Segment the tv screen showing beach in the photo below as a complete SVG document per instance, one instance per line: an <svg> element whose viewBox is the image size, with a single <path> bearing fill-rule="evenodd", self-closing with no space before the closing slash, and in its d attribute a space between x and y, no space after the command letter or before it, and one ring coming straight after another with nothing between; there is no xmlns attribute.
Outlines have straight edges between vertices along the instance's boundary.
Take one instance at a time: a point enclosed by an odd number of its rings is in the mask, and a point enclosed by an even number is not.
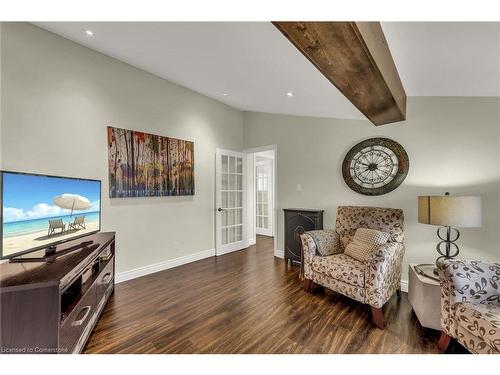
<svg viewBox="0 0 500 375"><path fill-rule="evenodd" d="M3 172L1 176L2 192L2 255L3 259L33 249L41 248L100 230L100 181Z"/></svg>

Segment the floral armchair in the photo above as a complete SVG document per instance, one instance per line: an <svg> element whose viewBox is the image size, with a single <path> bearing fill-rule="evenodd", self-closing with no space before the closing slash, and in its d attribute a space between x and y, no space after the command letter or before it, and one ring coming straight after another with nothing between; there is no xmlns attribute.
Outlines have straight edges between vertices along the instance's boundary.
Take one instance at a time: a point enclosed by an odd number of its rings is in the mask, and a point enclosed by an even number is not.
<svg viewBox="0 0 500 375"><path fill-rule="evenodd" d="M337 212L335 229L322 231L323 236L333 247L333 255L321 256L317 253L317 243L310 234L306 232L301 236L303 253L304 290L310 291L313 284L319 284L362 303L368 304L372 307L373 321L380 328L384 328L383 306L396 292L400 298L401 265L404 253L404 216L402 210L386 208L350 206L339 206ZM371 253L366 262L360 262L343 253L346 245L352 238L357 228L368 228L391 233L387 243L378 247Z"/></svg>
<svg viewBox="0 0 500 375"><path fill-rule="evenodd" d="M441 290L441 337L439 343L439 349L444 352L447 348L452 338L456 338L458 342L473 353L500 353L500 264L489 263L468 260L442 259L437 264L440 278Z"/></svg>

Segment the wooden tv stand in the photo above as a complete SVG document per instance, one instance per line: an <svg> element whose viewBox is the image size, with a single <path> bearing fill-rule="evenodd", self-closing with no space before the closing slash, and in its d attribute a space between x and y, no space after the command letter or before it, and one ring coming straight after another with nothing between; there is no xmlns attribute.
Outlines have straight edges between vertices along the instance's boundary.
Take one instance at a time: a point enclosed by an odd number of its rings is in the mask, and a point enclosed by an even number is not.
<svg viewBox="0 0 500 375"><path fill-rule="evenodd" d="M12 263L6 262L0 265L0 353L81 353L109 297L114 289L115 261L115 232L101 232L56 246L56 252L63 255L56 256L52 262L26 263ZM82 243L81 249L65 253L64 251Z"/></svg>

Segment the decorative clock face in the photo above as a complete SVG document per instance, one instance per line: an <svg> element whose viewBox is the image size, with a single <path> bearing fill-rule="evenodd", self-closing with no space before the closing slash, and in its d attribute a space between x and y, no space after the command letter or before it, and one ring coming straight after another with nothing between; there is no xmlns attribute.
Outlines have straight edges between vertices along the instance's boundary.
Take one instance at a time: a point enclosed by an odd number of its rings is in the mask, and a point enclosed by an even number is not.
<svg viewBox="0 0 500 375"><path fill-rule="evenodd" d="M385 138L372 138L359 143L352 148L347 154L344 160L342 168L343 176L345 181L350 188L359 193L366 195L379 195L387 193L393 190L402 183L408 173L409 165L408 155L402 146L398 143L392 140Z"/></svg>

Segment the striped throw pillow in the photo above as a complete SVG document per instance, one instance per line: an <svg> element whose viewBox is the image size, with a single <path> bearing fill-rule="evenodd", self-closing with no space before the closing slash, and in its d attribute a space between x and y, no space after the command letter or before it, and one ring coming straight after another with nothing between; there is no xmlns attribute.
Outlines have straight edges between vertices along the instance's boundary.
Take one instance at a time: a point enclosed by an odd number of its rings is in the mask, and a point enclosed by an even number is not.
<svg viewBox="0 0 500 375"><path fill-rule="evenodd" d="M344 254L348 255L357 260L361 262L366 262L371 252L379 246L384 244L388 241L390 234L386 232L365 228L358 228L356 231L352 241L346 246Z"/></svg>

